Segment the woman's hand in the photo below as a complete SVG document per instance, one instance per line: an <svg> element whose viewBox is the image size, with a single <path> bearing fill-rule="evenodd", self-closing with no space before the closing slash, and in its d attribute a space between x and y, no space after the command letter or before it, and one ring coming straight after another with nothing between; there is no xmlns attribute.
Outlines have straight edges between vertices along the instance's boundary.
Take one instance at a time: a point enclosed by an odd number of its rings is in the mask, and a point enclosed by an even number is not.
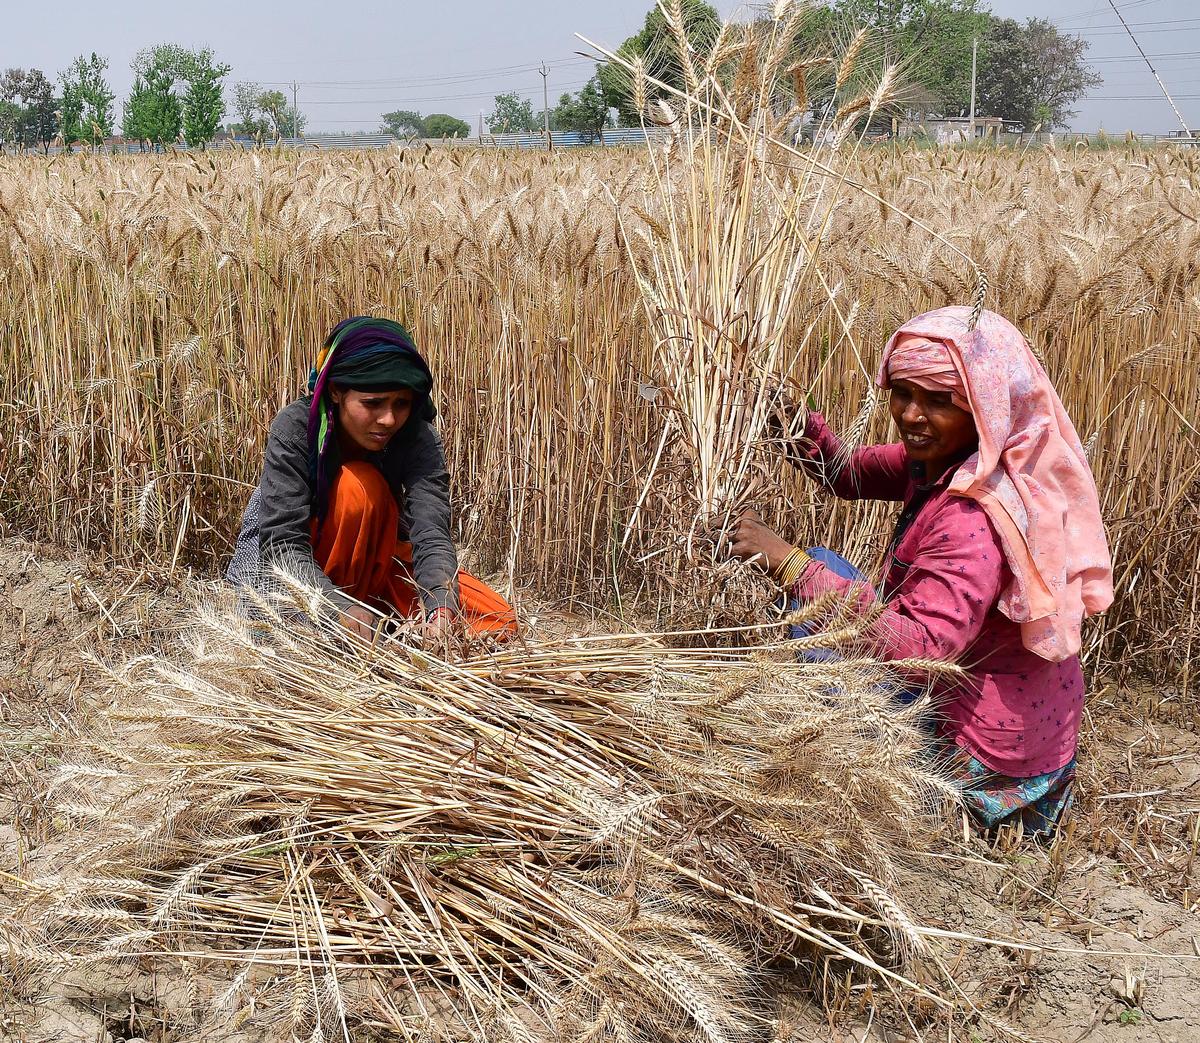
<svg viewBox="0 0 1200 1043"><path fill-rule="evenodd" d="M450 634L453 620L453 613L448 609L443 608L435 611L425 622L423 626L423 633L431 637L440 637Z"/></svg>
<svg viewBox="0 0 1200 1043"><path fill-rule="evenodd" d="M776 437L794 436L795 430L807 411L788 394L780 383L768 389L772 397L772 406L766 417L767 430Z"/></svg>
<svg viewBox="0 0 1200 1043"><path fill-rule="evenodd" d="M793 550L793 546L766 525L755 511L747 510L740 515L731 530L731 555L743 560L755 559L766 571L772 573L777 569L789 552Z"/></svg>
<svg viewBox="0 0 1200 1043"><path fill-rule="evenodd" d="M449 608L440 608L428 617L422 625L421 632L425 646L445 658L449 651L454 630L455 615Z"/></svg>
<svg viewBox="0 0 1200 1043"><path fill-rule="evenodd" d="M380 621L379 616L363 605L353 605L341 614L340 621L342 626L348 631L366 641L373 641L376 629Z"/></svg>
<svg viewBox="0 0 1200 1043"><path fill-rule="evenodd" d="M798 444L804 433L808 411L804 406L796 402L783 388L781 384L770 389L772 396L772 405L766 416L766 433L776 447L793 466L800 466L802 460Z"/></svg>

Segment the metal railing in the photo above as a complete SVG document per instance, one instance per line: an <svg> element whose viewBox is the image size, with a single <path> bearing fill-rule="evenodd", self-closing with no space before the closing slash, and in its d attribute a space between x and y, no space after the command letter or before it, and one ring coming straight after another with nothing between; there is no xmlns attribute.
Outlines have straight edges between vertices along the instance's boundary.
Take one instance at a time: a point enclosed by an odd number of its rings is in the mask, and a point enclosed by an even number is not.
<svg viewBox="0 0 1200 1043"><path fill-rule="evenodd" d="M546 134L538 133L487 134L466 138L397 138L390 135L358 135L312 134L299 137L270 138L226 137L209 142L204 148L217 151L235 148L255 149L340 150L406 148L419 146L440 147L543 149L547 147ZM649 141L664 140L670 133L661 128L610 128L594 137L576 132L551 132L552 148L644 146ZM170 151L199 151L200 148L178 143L164 146L135 141L110 141L97 146L95 151L105 154L160 153ZM0 143L0 151L7 153L50 154L93 152L93 146L81 143L69 147L61 145L26 147Z"/></svg>

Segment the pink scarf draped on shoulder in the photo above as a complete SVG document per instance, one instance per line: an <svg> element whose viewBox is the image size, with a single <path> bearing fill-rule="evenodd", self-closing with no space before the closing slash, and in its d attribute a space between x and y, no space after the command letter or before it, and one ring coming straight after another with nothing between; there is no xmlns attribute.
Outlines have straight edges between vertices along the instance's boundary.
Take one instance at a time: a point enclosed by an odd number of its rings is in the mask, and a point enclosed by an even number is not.
<svg viewBox="0 0 1200 1043"><path fill-rule="evenodd" d="M967 332L970 308L952 307L928 312L906 323L886 345L877 381L886 390L894 379L906 379L929 389L951 391L954 403L972 413L979 436L979 451L960 466L950 481L949 492L978 501L998 533L1014 580L1000 595L999 610L1020 625L1024 647L1050 662L1058 662L1080 652L1082 618L1105 610L1113 600L1112 571L1096 486L1077 433L1046 373L1015 326L997 314L984 311L974 332Z"/></svg>

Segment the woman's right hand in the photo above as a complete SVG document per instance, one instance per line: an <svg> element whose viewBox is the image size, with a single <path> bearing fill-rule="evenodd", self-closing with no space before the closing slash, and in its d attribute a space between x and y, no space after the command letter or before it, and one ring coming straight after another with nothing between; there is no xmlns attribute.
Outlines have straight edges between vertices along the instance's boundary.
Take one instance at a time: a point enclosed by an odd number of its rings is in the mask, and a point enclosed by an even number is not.
<svg viewBox="0 0 1200 1043"><path fill-rule="evenodd" d="M731 555L742 560L754 560L768 573L774 574L794 547L764 523L760 516L754 510L746 510L735 521L730 533L730 549Z"/></svg>
<svg viewBox="0 0 1200 1043"><path fill-rule="evenodd" d="M341 614L340 621L342 626L348 631L366 641L373 641L379 621L379 617L369 609L360 605L353 605Z"/></svg>

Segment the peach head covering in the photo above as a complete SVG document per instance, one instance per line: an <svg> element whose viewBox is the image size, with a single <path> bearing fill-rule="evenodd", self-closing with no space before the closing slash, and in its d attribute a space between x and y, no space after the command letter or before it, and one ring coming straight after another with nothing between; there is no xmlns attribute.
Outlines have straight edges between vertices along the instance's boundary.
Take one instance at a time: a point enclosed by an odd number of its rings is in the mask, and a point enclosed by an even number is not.
<svg viewBox="0 0 1200 1043"><path fill-rule="evenodd" d="M979 502L998 533L1014 579L999 598L999 611L1021 626L1023 646L1043 658L1056 663L1080 652L1082 618L1105 610L1113 601L1112 570L1095 483L1076 431L1050 381L1018 329L998 314L984 310L975 331L968 331L970 308L948 307L923 314L905 324L885 347L877 382L885 390L893 379L905 379L929 389L950 391L955 404L971 412L979 435L979 449L952 475L949 492Z"/></svg>

